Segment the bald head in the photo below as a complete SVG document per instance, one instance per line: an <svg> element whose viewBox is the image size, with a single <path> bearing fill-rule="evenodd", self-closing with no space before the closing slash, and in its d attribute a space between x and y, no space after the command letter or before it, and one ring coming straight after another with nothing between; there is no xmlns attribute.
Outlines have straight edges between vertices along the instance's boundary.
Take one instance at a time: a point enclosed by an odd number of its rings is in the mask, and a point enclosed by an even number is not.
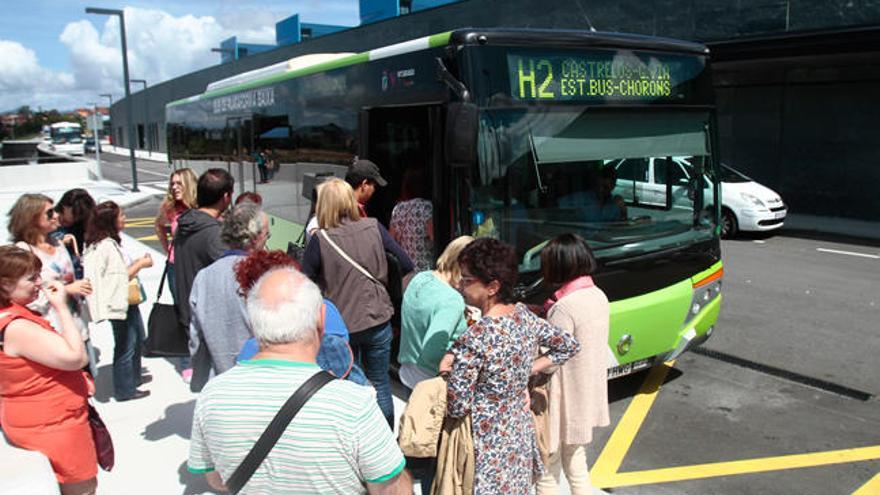
<svg viewBox="0 0 880 495"><path fill-rule="evenodd" d="M247 308L254 336L261 345L287 344L297 342L314 343L323 327L323 301L318 287L301 273L290 267L271 269L261 277L248 293Z"/></svg>

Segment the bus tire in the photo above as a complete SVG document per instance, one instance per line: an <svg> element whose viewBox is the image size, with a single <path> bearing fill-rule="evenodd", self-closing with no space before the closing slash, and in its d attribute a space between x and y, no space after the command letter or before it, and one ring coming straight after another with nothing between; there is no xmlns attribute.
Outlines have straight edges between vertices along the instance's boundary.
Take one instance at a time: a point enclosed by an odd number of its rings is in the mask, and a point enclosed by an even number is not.
<svg viewBox="0 0 880 495"><path fill-rule="evenodd" d="M738 232L738 223L735 214L729 209L723 206L721 214L721 237L727 239L735 237Z"/></svg>

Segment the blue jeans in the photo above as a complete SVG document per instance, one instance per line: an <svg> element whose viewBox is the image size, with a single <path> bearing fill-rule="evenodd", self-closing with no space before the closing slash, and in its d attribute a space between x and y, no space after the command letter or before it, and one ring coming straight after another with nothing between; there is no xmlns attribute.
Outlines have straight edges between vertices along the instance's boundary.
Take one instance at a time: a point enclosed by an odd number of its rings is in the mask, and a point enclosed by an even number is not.
<svg viewBox="0 0 880 495"><path fill-rule="evenodd" d="M130 305L125 320L110 320L115 340L113 365L114 397L118 400L125 400L134 395L135 391L141 380L141 349L144 333L143 321L137 305Z"/></svg>
<svg viewBox="0 0 880 495"><path fill-rule="evenodd" d="M358 332L350 334L350 343L355 359L365 371L367 377L373 385L377 393L377 402L389 425L393 430L394 413L389 374L389 367L391 351L392 329L389 321L371 328Z"/></svg>

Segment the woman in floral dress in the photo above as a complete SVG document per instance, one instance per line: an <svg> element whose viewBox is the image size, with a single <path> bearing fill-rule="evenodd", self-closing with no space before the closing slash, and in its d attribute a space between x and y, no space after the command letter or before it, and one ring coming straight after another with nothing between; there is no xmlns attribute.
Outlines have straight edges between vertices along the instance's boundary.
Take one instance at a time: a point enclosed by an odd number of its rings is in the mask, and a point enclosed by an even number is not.
<svg viewBox="0 0 880 495"><path fill-rule="evenodd" d="M575 338L534 315L524 304L514 304L513 288L517 278L517 263L514 248L498 240L483 238L472 242L459 254L462 273L459 289L467 303L481 310L482 318L471 326L450 349L453 360L448 380L447 415L454 417L471 416L475 458L474 495L509 494L530 495L532 482L544 472L537 448L532 417L527 408L527 387L530 375L563 363L579 351L580 346ZM539 348L547 348L547 352L539 357Z"/></svg>

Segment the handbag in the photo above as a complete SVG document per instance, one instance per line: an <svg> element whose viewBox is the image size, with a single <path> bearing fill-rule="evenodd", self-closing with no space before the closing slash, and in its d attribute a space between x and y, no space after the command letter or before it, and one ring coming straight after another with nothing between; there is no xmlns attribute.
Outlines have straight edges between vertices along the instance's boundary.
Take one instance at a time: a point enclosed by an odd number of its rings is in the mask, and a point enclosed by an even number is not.
<svg viewBox="0 0 880 495"><path fill-rule="evenodd" d="M115 454L111 436L106 426L100 417L95 407L89 403L88 406L88 420L91 430L99 466L106 471L111 471L114 465L115 459Z"/></svg>
<svg viewBox="0 0 880 495"><path fill-rule="evenodd" d="M302 231L298 238L294 241L289 241L287 248L287 256L296 261L301 264L303 260L305 249L305 237L306 227L304 226Z"/></svg>
<svg viewBox="0 0 880 495"><path fill-rule="evenodd" d="M237 494L244 486L274 446L289 424L304 404L319 390L326 384L335 379L333 375L325 371L321 370L304 382L286 402L275 416L241 463L225 483L230 493Z"/></svg>
<svg viewBox="0 0 880 495"><path fill-rule="evenodd" d="M179 321L176 308L173 304L165 304L160 301L169 266L167 261L161 278L156 299L148 319L148 334L144 346L144 357L189 357L188 340L188 332Z"/></svg>
<svg viewBox="0 0 880 495"><path fill-rule="evenodd" d="M143 302L145 298L142 287L138 278L138 276L129 280L128 287L128 305L137 305Z"/></svg>

